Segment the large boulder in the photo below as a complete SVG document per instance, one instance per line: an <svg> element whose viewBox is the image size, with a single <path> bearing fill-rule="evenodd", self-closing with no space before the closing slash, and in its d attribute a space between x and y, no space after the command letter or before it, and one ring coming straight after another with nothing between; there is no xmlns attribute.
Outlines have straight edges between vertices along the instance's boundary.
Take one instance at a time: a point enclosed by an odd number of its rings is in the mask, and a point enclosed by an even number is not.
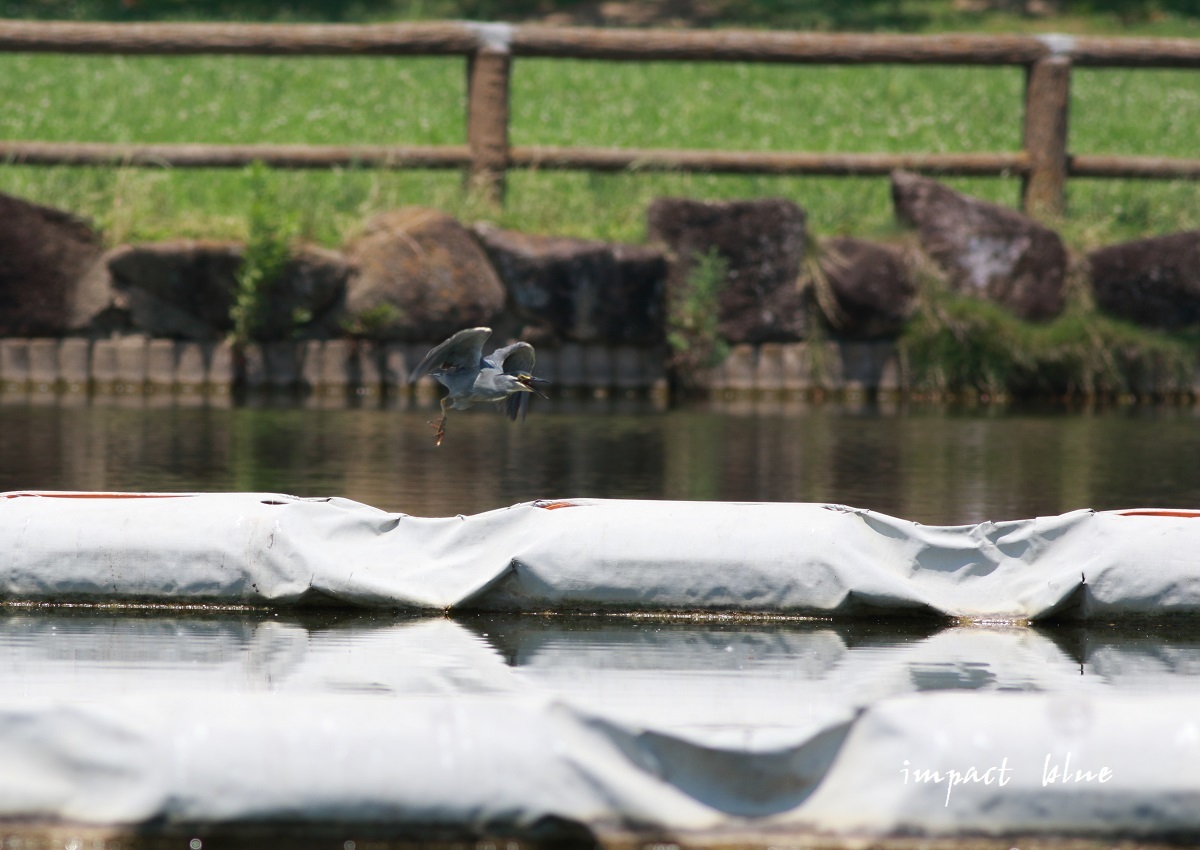
<svg viewBox="0 0 1200 850"><path fill-rule="evenodd" d="M104 330L124 320L128 330L143 332L151 336L205 341L218 339L232 328L230 313L235 297L242 250L237 243L188 240L174 240L161 243L121 246L111 250L81 284L76 301L77 324L83 329L89 327Z"/></svg>
<svg viewBox="0 0 1200 850"><path fill-rule="evenodd" d="M428 340L443 338L465 327L494 324L505 308L506 293L476 237L452 217L431 209L412 207L385 212L371 220L363 231L345 250L357 272L348 285L345 309L346 321L357 333L383 339Z"/></svg>
<svg viewBox="0 0 1200 850"><path fill-rule="evenodd" d="M684 296L700 257L712 250L724 261L725 275L718 298L719 333L730 343L754 343L770 341L795 341L803 338L807 329L807 300L799 284L806 240L805 212L792 202L781 199L723 202L708 202L679 198L660 198L651 203L647 213L649 238L668 247L672 260L668 278L668 297L673 300Z"/></svg>
<svg viewBox="0 0 1200 850"><path fill-rule="evenodd" d="M238 278L245 251L239 243L180 240L161 243L121 246L106 253L78 284L72 308L72 330L106 332L141 332L151 336L204 341L219 339L233 330L232 310L237 296ZM350 268L340 254L304 245L294 251L277 280L268 282L252 336L264 341L303 336L324 336L334 329L337 308L343 295Z"/></svg>
<svg viewBox="0 0 1200 850"><path fill-rule="evenodd" d="M264 341L301 338L327 338L341 334L342 307L353 268L340 252L307 245L294 248L279 277L270 288L270 295L264 300L255 337Z"/></svg>
<svg viewBox="0 0 1200 850"><path fill-rule="evenodd" d="M558 337L570 341L652 345L661 342L664 335L666 259L661 250L645 246L617 245L599 241L527 234L480 223L474 229L507 290L512 310L518 319L545 328Z"/></svg>
<svg viewBox="0 0 1200 850"><path fill-rule="evenodd" d="M897 218L917 229L923 250L942 268L957 291L994 300L1026 320L1046 320L1058 315L1063 307L1068 255L1059 235L1014 210L963 195L934 180L903 171L892 174L892 192Z"/></svg>
<svg viewBox="0 0 1200 850"><path fill-rule="evenodd" d="M826 322L835 334L842 337L865 339L894 337L900 334L913 310L916 288L901 252L889 246L853 238L843 237L828 240L821 245L819 259L820 277L813 281L817 304Z"/></svg>
<svg viewBox="0 0 1200 850"><path fill-rule="evenodd" d="M75 284L101 253L101 240L87 223L63 211L30 203L0 193L0 336L56 335L66 331L70 322L70 297Z"/></svg>
<svg viewBox="0 0 1200 850"><path fill-rule="evenodd" d="M1117 317L1150 327L1172 330L1200 324L1200 229L1158 237L1141 239L1102 248L1088 255L1095 301L1099 308Z"/></svg>

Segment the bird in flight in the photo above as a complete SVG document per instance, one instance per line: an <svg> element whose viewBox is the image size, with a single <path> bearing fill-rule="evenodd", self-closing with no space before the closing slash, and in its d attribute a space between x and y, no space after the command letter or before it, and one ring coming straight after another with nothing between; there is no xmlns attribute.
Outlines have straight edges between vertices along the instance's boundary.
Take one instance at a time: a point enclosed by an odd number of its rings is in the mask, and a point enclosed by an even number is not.
<svg viewBox="0 0 1200 850"><path fill-rule="evenodd" d="M498 349L486 357L482 356L483 346L493 331L487 327L476 327L459 331L429 351L408 377L411 384L426 374L434 377L450 391L440 400L441 416L434 423L436 444L440 446L445 433L445 422L448 408L465 409L479 402L503 402L507 416L514 421L525 416L530 392L546 398L536 385L550 382L532 375L535 359L534 347L523 340Z"/></svg>

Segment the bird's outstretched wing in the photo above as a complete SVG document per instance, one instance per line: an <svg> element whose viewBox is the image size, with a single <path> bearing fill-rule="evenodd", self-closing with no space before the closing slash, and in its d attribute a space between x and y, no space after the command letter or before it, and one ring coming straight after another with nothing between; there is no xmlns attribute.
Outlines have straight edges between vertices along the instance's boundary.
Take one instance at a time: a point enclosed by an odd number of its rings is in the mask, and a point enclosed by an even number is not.
<svg viewBox="0 0 1200 850"><path fill-rule="evenodd" d="M484 344L493 331L489 327L476 327L459 331L429 351L408 377L411 384L432 371L452 371L462 369L479 370L482 360L482 351Z"/></svg>
<svg viewBox="0 0 1200 850"><path fill-rule="evenodd" d="M484 360L499 370L511 375L532 374L535 362L535 354L533 346L527 342L520 341L498 349Z"/></svg>

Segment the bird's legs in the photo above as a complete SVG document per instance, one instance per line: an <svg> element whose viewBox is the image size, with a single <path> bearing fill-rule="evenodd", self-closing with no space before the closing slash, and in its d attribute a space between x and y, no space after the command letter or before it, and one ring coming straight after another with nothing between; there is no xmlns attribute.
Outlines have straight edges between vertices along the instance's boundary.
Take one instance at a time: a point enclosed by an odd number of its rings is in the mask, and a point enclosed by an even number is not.
<svg viewBox="0 0 1200 850"><path fill-rule="evenodd" d="M446 403L449 397L443 397L440 402L441 416L435 421L428 423L435 428L435 445L440 446L445 433L445 422L447 414Z"/></svg>

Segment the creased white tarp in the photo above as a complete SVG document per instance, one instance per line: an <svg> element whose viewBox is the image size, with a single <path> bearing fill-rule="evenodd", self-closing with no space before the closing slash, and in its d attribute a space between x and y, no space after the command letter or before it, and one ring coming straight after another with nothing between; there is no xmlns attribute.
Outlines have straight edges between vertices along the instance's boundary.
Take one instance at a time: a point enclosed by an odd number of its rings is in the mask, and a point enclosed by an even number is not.
<svg viewBox="0 0 1200 850"><path fill-rule="evenodd" d="M1075 512L1059 516L954 527L928 526L838 505L597 500L524 504L468 517L425 518L389 513L343 499L304 499L272 494L203 494L141 498L3 494L0 499L0 592L9 600L210 602L288 605L329 598L351 605L423 609L685 609L799 613L930 613L979 618L1162 616L1200 611L1200 512Z"/></svg>
<svg viewBox="0 0 1200 850"><path fill-rule="evenodd" d="M1098 836L1200 838L1200 727L1194 699L1171 697L1086 698L1039 694L925 693L884 700L799 742L752 750L709 746L605 718L560 701L517 696L401 698L371 701L342 696L190 695L186 698L112 698L81 705L0 704L0 817L114 824L163 823L345 822L531 830L548 822L573 822L595 831L622 829L697 831L749 829L884 835L924 832L932 835L1065 833Z"/></svg>
<svg viewBox="0 0 1200 850"><path fill-rule="evenodd" d="M919 694L875 703L858 718L822 785L802 806L782 819L834 831L1011 834L1015 832L1200 838L1200 722L1195 699L1151 696L1096 698L1081 695L977 694L957 692Z"/></svg>
<svg viewBox="0 0 1200 850"><path fill-rule="evenodd" d="M1079 652L1080 631L1098 638L1108 633L1103 627L1081 627L1066 638L1038 628L955 626L931 634L884 632L876 639L865 637L861 626L810 622L718 624L620 618L556 618L487 615L458 622L447 618L359 618L315 628L264 612L254 618L170 613L127 615L59 609L17 610L0 615L0 698L80 704L117 694L152 699L165 695L208 694L351 695L366 699L543 695L619 721L712 746L752 749L797 741L880 700L931 690L1065 692L1097 699L1135 693L1189 696L1200 702L1200 648L1195 640L1125 638L1087 652Z"/></svg>
<svg viewBox="0 0 1200 850"><path fill-rule="evenodd" d="M829 623L775 632L765 624L725 632L622 623L616 630L539 625L540 618L472 618L469 626L439 617L309 629L262 614L259 622L204 617L124 617L17 611L0 618L0 818L122 825L302 823L379 824L405 835L409 827L537 833L572 823L596 832L635 829L652 836L675 833L890 835L1038 834L1200 839L1200 698L1193 678L1194 642L1165 640L1166 665L1149 672L1136 656L1145 646L1099 648L1086 665L1035 628L956 627L908 641L849 647ZM1138 675L1138 692L1121 693L1117 679ZM917 691L957 686L975 691Z"/></svg>

